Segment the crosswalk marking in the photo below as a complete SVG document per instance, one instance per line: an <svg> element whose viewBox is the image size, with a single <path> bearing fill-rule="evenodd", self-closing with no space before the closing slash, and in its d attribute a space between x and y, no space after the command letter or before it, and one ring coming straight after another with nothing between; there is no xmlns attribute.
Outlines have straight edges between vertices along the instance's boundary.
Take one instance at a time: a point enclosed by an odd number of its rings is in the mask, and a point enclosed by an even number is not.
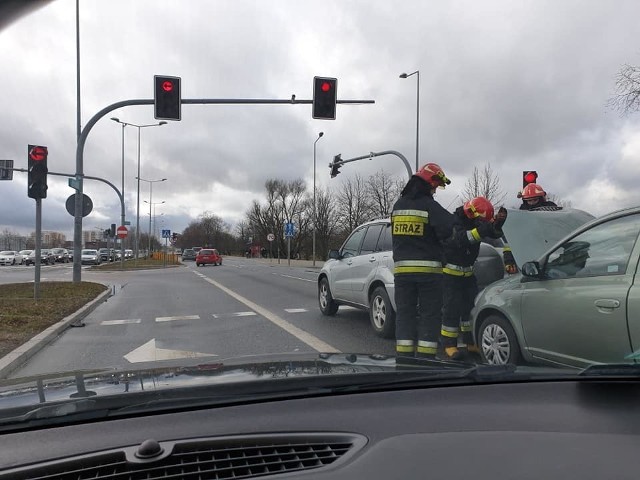
<svg viewBox="0 0 640 480"><path fill-rule="evenodd" d="M155 321L158 322L166 322L180 320L195 320L200 319L200 315L184 315L182 316L176 316L160 317L156 317Z"/></svg>
<svg viewBox="0 0 640 480"><path fill-rule="evenodd" d="M137 324L141 323L141 319L124 319L120 320L106 320L101 322L100 324L103 325L112 325L133 324Z"/></svg>

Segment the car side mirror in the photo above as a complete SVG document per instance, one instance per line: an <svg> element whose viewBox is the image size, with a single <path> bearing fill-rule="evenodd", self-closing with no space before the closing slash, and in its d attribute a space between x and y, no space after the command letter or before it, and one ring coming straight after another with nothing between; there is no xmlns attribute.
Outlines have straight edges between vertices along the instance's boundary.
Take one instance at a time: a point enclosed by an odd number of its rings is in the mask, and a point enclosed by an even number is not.
<svg viewBox="0 0 640 480"><path fill-rule="evenodd" d="M521 272L524 276L528 277L541 278L541 269L539 263L536 261L528 261L530 262L525 262L522 266Z"/></svg>
<svg viewBox="0 0 640 480"><path fill-rule="evenodd" d="M338 260L342 258L339 251L337 250L330 250L328 256L329 259L334 259Z"/></svg>

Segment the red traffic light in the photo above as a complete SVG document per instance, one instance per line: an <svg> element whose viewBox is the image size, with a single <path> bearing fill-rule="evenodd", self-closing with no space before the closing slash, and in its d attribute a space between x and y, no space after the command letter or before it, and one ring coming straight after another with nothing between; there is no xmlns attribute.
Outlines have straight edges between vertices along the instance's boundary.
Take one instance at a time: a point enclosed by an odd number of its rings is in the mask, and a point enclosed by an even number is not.
<svg viewBox="0 0 640 480"><path fill-rule="evenodd" d="M331 84L328 82L323 82L321 86L321 90L324 92L328 92L331 88Z"/></svg>
<svg viewBox="0 0 640 480"><path fill-rule="evenodd" d="M33 161L42 161L47 159L48 151L47 152L47 147L39 146L35 146L30 149L29 154L29 159Z"/></svg>
<svg viewBox="0 0 640 480"><path fill-rule="evenodd" d="M537 179L537 175L533 172L528 172L525 176L524 178L527 183L534 183Z"/></svg>
<svg viewBox="0 0 640 480"><path fill-rule="evenodd" d="M162 84L162 89L167 92L171 92L173 89L173 83L170 81L164 81Z"/></svg>

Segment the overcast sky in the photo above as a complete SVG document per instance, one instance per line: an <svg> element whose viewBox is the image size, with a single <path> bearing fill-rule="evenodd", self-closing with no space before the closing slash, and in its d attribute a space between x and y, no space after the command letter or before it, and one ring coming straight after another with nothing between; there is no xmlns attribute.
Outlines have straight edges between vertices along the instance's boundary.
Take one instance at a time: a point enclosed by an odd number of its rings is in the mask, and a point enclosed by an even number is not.
<svg viewBox="0 0 640 480"><path fill-rule="evenodd" d="M169 180L154 184L153 194L158 226L179 232L205 211L215 213L231 224L242 219L252 200L264 198L264 182L271 178L304 178L312 188L314 141L324 132L317 144L318 187L335 186L358 173L366 177L383 168L388 174L406 178L406 168L395 155L343 165L340 176L330 179L328 164L338 152L345 159L385 150L400 151L415 165L417 76L401 79L398 74L420 70L420 163L438 162L454 182L436 197L445 206L454 207L472 169L491 163L507 196L507 206L516 206L522 171L535 168L546 191L596 215L640 203L640 113L623 117L605 105L614 92L616 74L624 63L640 65L640 1L505 1L273 0L80 0L81 114L83 127L101 108L126 99L152 99L154 74L181 76L183 98L226 98L311 99L314 75L337 77L339 99L375 99L375 105L339 105L335 121L312 120L310 105L182 105L182 121L141 129L141 178ZM75 0L56 0L0 30L0 62L3 82L0 116L0 159L14 159L16 168L27 168L27 144L48 145L50 171L74 173L76 136L76 65ZM154 124L152 105L117 109L99 120L86 139L84 174L104 178L121 187L122 129L110 117L136 124ZM27 197L27 174L16 172L12 182L0 182L0 228L26 234L35 230L35 201ZM49 177L48 197L43 202L43 229L61 231L72 240L73 218L65 211L65 201L73 192L64 177ZM94 202L94 211L84 219L84 230L119 223L120 209L116 194L106 185L87 180L83 190ZM125 128L125 193L128 219L135 225L136 209L137 128ZM149 184L141 182L141 230L148 224Z"/></svg>

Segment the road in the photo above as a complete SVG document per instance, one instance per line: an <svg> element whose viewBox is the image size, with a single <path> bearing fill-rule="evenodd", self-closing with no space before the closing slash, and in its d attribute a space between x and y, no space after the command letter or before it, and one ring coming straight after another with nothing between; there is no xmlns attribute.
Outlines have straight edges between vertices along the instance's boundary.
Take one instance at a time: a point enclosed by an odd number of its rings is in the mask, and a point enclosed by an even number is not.
<svg viewBox="0 0 640 480"><path fill-rule="evenodd" d="M343 306L335 317L324 317L318 309L316 279L319 268L287 265L234 257L225 259L222 266L196 267L191 261L180 267L129 272L104 272L83 270L83 280L106 283L114 294L84 319L84 327L67 329L61 336L33 357L29 363L12 374L14 378L38 373L110 367L127 368L152 362L157 365L183 358L222 359L241 356L276 353L327 351L394 354L393 341L378 338L371 330L367 313ZM0 283L33 280L33 267L0 267ZM42 280L72 280L71 265L43 267L41 275Z"/></svg>

